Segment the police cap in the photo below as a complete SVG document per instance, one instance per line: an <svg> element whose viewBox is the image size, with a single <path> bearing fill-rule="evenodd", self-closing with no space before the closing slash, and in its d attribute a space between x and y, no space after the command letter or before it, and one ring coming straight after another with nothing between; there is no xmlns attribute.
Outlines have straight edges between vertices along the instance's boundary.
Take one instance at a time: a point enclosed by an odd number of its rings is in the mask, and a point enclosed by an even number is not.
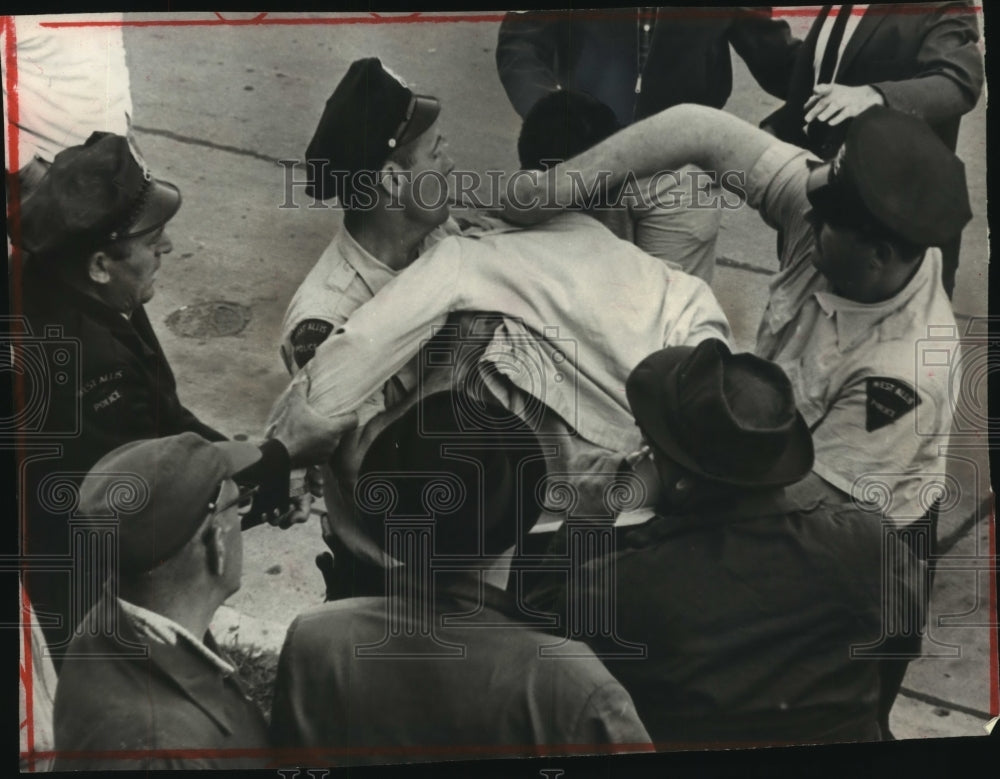
<svg viewBox="0 0 1000 779"><path fill-rule="evenodd" d="M917 247L940 246L956 236L972 217L963 163L943 143L922 119L880 106L874 106L851 121L844 144L833 160L815 167L810 173L807 191L812 206L822 218L834 223L856 224L870 220Z"/></svg>
<svg viewBox="0 0 1000 779"><path fill-rule="evenodd" d="M83 145L67 148L57 155L36 190L23 200L20 211L21 246L33 254L49 256L68 249L75 252L96 250L112 242L133 238L152 232L167 223L181 207L181 193L175 185L154 178L129 139L112 133L94 132Z"/></svg>
<svg viewBox="0 0 1000 779"><path fill-rule="evenodd" d="M402 146L417 138L431 126L439 114L440 104L436 97L414 94L402 81L383 66L379 59L372 57L355 61L327 101L325 109L306 151L307 194L322 201L344 194L339 191L338 181L344 176L364 171L378 171L395 148Z"/></svg>

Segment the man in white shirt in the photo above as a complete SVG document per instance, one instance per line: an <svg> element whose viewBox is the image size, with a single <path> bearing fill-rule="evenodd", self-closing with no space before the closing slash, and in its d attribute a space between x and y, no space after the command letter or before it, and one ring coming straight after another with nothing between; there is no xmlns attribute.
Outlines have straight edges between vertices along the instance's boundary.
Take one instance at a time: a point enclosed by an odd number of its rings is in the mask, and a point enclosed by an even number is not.
<svg viewBox="0 0 1000 779"><path fill-rule="evenodd" d="M426 381L448 382L450 370L422 374L415 355L452 313L500 311L499 320L484 330L483 320L458 328L479 347L472 362L490 390L561 440L549 470L579 474L614 471L625 452L639 446L621 388L631 368L647 354L668 345L692 344L709 337L729 339L729 326L708 286L699 280L668 267L613 234L592 217L575 214L529 235L497 219L478 217L472 222L449 218L446 177L453 167L437 124L438 100L414 93L375 58L356 61L331 96L307 153L308 193L325 200L336 197L345 210L344 225L292 299L283 323L281 351L288 371L313 378L312 404L324 414L344 406L358 411L362 426L346 439L324 479L328 542L344 561L352 555L374 565L373 588L381 586L382 553L358 532L352 518L353 477L365 447L379 429L427 389ZM362 565L343 573L355 592L366 566ZM338 336L345 329L359 336L346 340Z"/></svg>

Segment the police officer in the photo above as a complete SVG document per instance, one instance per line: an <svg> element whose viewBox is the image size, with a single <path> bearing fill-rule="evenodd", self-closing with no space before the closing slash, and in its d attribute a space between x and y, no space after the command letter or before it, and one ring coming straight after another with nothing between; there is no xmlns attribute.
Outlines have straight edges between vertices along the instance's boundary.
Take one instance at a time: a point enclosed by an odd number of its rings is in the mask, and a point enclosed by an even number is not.
<svg viewBox="0 0 1000 779"><path fill-rule="evenodd" d="M640 717L656 745L721 746L879 740L882 735L877 718L879 665L851 657L850 647L878 639L882 625L882 528L851 504L795 499L786 489L809 473L814 459L807 422L795 407L791 382L779 367L750 353L732 354L722 341L709 339L693 347L669 347L647 356L631 372L624 389L650 458L632 460L634 471L651 486L658 483L657 517L626 535L621 549L590 562L584 574L534 594L536 603L581 615L598 603L613 614L615 631L587 630L585 641L605 656L608 668L632 695ZM645 659L615 659L617 641L638 642L645 646ZM903 567L888 569L897 587L908 586Z"/></svg>
<svg viewBox="0 0 1000 779"><path fill-rule="evenodd" d="M881 514L901 522L919 518L931 507L925 503L945 471L938 447L950 431L953 408L948 371L918 372L915 356L916 344L936 325L956 333L954 316L940 280L941 252L936 248L956 235L971 217L963 165L922 120L882 107L871 108L853 121L840 154L827 163L728 114L698 105L675 106L631 127L549 173L552 181L520 179L507 215L521 222L537 221L549 215L538 206L543 186L556 186L556 203L570 202L575 188L566 170L580 171L587 186L601 169L615 171L611 184L631 168L637 176L691 162L707 170L744 174L747 202L785 235L780 264L758 334L756 353L779 364L792 380L797 404L812 431L815 448L813 475L801 488L868 501L879 496ZM921 436L915 433L914 416L921 420Z"/></svg>
<svg viewBox="0 0 1000 779"><path fill-rule="evenodd" d="M526 223L547 217L539 205L544 186L556 186L556 202L569 202L573 189L566 170L581 170L584 184L591 184L600 170L617 171L610 184L631 168L639 176L693 162L704 169L745 175L747 202L784 235L777 274L758 333L756 353L781 365L792 382L796 403L811 431L816 454L811 474L790 489L797 494L868 504L872 515L903 525L927 517L934 524L946 464L940 451L950 432L955 400L950 389L956 368L927 370L917 364L918 343L932 332L958 333L941 277L941 247L957 236L972 217L963 164L921 119L880 106L869 108L852 122L840 152L828 163L729 114L689 104L672 108L633 126L551 172L552 181L524 182L507 208L509 217ZM878 719L883 735L891 738L887 719L907 667L905 660L883 662ZM899 656L912 656L920 645L920 626L899 639ZM953 352L950 365L959 365Z"/></svg>
<svg viewBox="0 0 1000 779"><path fill-rule="evenodd" d="M52 380L46 387L27 386L21 417L25 442L22 502L28 514L26 543L21 552L30 556L68 554L67 507L58 505L59 474L76 483L100 457L125 442L192 432L214 442L226 437L199 420L178 398L174 376L142 304L151 299L162 256L173 249L165 228L182 203L178 187L154 178L133 145L123 136L95 132L85 144L61 151L35 192L23 201L11 235L29 255L19 298L33 336L55 356L60 341L78 343L78 364L50 365ZM289 468L319 462L332 452L343 432L357 423L352 414L330 421L309 412L303 397L299 415L282 419L261 447L262 457L243 478L261 485L244 527L267 520L305 519L301 511L290 513ZM54 652L64 645L87 603L70 613L71 588L64 573L28 572L28 591ZM39 397L46 406L37 430L31 425L31 404ZM44 453L31 451L36 440L59 446Z"/></svg>

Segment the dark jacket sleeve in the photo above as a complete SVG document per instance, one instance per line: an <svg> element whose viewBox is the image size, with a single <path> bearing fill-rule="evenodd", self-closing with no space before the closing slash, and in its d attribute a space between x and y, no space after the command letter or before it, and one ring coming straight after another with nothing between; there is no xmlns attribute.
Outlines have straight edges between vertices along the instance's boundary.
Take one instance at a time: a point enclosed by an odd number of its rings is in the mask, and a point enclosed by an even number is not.
<svg viewBox="0 0 1000 779"><path fill-rule="evenodd" d="M744 61L759 85L772 96L783 99L787 97L793 65L802 41L792 36L789 25L785 21L771 18L771 7L740 8L729 29L729 42Z"/></svg>
<svg viewBox="0 0 1000 779"><path fill-rule="evenodd" d="M558 43L562 21L552 18L552 12L530 12L520 13L508 12L500 26L496 54L496 61L500 79L515 110L523 118L535 103L547 94L561 88L557 73Z"/></svg>
<svg viewBox="0 0 1000 779"><path fill-rule="evenodd" d="M260 445L262 458L236 475L235 480L239 485L260 485L249 513L243 518L242 529L245 530L267 521L276 509L279 515L288 511L290 503L289 497L291 464L287 448L278 439L269 439Z"/></svg>
<svg viewBox="0 0 1000 779"><path fill-rule="evenodd" d="M883 94L889 107L919 116L932 123L967 113L974 107L982 91L984 79L983 57L978 45L979 39L978 23L971 2L941 3L935 12L926 12L922 31L923 35L915 61L908 69L913 76L899 79L885 78L870 83Z"/></svg>

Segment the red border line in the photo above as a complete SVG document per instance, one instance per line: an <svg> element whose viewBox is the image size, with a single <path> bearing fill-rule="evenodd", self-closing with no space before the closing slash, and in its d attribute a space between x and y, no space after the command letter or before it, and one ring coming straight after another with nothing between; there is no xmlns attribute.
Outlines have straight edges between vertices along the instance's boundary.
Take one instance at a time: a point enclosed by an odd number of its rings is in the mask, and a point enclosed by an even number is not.
<svg viewBox="0 0 1000 779"><path fill-rule="evenodd" d="M19 115L16 34L14 16L3 16L2 22L5 39L4 62L6 74L5 92L7 105L7 154L9 170L16 171L20 170L19 147ZM23 661L19 663L20 683L24 688L25 708L24 733L28 772L35 771L35 744L33 700L33 661L31 641L31 614L27 592L21 584L19 604ZM8 215L10 235L12 240L11 257L11 313L17 315L19 296L13 291L21 289L20 208L20 186L15 175L8 178ZM15 372L14 393L14 410L22 408L24 395L23 376ZM24 555L26 540L25 514L18 508L19 551ZM15 451L16 459L21 448L19 439ZM11 338L18 338L12 328Z"/></svg>
<svg viewBox="0 0 1000 779"><path fill-rule="evenodd" d="M990 714L995 717L1000 716L1000 660L997 653L998 647L998 637L996 627L988 629L990 648ZM996 527L995 496L990 513L989 538L988 548L991 564L989 570L990 612L990 621L995 627L997 622L997 569L995 564L996 558Z"/></svg>
<svg viewBox="0 0 1000 779"><path fill-rule="evenodd" d="M386 17L375 13L363 16L291 18L287 17L272 17L266 12L248 19L228 19L220 12L214 12L216 19L187 19L41 22L39 26L51 28L98 27L143 27L174 26L178 27L335 25L358 24L401 24L503 22L507 13L474 13L430 15L420 12L407 15ZM984 7L935 9L923 4L902 4L852 10L851 14L859 16L868 12L885 15L907 15L935 13L950 15L981 14ZM658 14L659 18L716 18L732 16L732 10L684 8L673 12L661 8ZM820 6L812 7L775 7L770 14L774 18L811 18L818 15ZM612 20L632 19L631 12L617 9L595 9L589 12L576 11L576 16ZM562 18L565 14L552 12L552 19Z"/></svg>

